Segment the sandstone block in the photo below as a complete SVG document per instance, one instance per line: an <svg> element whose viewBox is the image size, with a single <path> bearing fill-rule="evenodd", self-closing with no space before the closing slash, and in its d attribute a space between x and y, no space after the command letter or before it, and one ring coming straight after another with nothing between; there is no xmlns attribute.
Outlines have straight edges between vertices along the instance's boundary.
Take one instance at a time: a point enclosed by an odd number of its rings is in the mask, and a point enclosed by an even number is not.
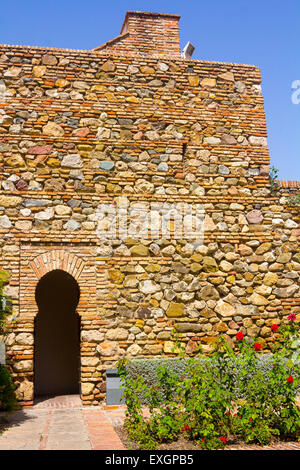
<svg viewBox="0 0 300 470"><path fill-rule="evenodd" d="M267 242L263 243L257 248L256 253L257 255L261 255L267 252L271 249L272 245L270 242Z"/></svg>
<svg viewBox="0 0 300 470"><path fill-rule="evenodd" d="M120 340L125 340L127 339L129 334L128 330L127 330L123 328L115 328L107 331L106 335L106 339L115 341Z"/></svg>
<svg viewBox="0 0 300 470"><path fill-rule="evenodd" d="M62 161L61 164L62 167L71 168L76 168L74 169L81 168L82 168L82 160L80 155L78 154L71 154L66 156L65 156Z"/></svg>
<svg viewBox="0 0 300 470"><path fill-rule="evenodd" d="M35 214L35 219L40 220L49 220L53 218L54 216L54 209L51 207L47 208L46 209Z"/></svg>
<svg viewBox="0 0 300 470"><path fill-rule="evenodd" d="M100 356L108 357L113 356L118 353L118 343L115 341L104 341L97 346L97 351L99 352Z"/></svg>
<svg viewBox="0 0 300 470"><path fill-rule="evenodd" d="M210 78L205 78L201 80L201 86L206 87L215 87L216 85L216 79Z"/></svg>
<svg viewBox="0 0 300 470"><path fill-rule="evenodd" d="M43 127L43 134L50 136L57 137L64 135L64 131L62 127L58 124L54 122L49 122L44 126Z"/></svg>
<svg viewBox="0 0 300 470"><path fill-rule="evenodd" d="M278 275L275 273L268 273L264 276L263 283L267 286L272 286L276 284L278 280Z"/></svg>
<svg viewBox="0 0 300 470"><path fill-rule="evenodd" d="M99 343L104 340L104 333L101 332L97 330L83 330L81 333L81 341L91 343Z"/></svg>
<svg viewBox="0 0 300 470"><path fill-rule="evenodd" d="M126 351L129 356L134 356L142 354L142 348L137 344L132 344L131 347L130 345Z"/></svg>
<svg viewBox="0 0 300 470"><path fill-rule="evenodd" d="M198 298L201 300L218 300L220 296L218 292L214 287L210 285L206 285L201 288L198 293Z"/></svg>
<svg viewBox="0 0 300 470"><path fill-rule="evenodd" d="M32 71L35 78L40 78L44 75L45 75L47 69L45 65L44 67L43 65L41 66L34 66Z"/></svg>
<svg viewBox="0 0 300 470"><path fill-rule="evenodd" d="M274 290L274 294L280 298L287 298L294 297L294 294L299 291L299 287L295 285L291 285L291 286L284 288L275 288Z"/></svg>
<svg viewBox="0 0 300 470"><path fill-rule="evenodd" d="M81 394L84 395L90 395L94 389L95 385L93 383L83 382L81 385Z"/></svg>
<svg viewBox="0 0 300 470"><path fill-rule="evenodd" d="M263 216L260 210L259 210L253 209L255 210L250 211L246 216L247 219L250 224L261 224L263 220Z"/></svg>
<svg viewBox="0 0 300 470"><path fill-rule="evenodd" d="M160 286L151 280L143 280L145 281L140 281L139 287L141 292L147 295L148 294L153 294L159 291L160 291Z"/></svg>
<svg viewBox="0 0 300 470"><path fill-rule="evenodd" d="M16 361L13 365L14 370L17 372L24 372L33 371L33 361L31 360L22 360L20 361Z"/></svg>
<svg viewBox="0 0 300 470"><path fill-rule="evenodd" d="M100 359L97 357L96 357L88 356L90 357L84 356L81 359L81 365L87 367L95 367L100 363Z"/></svg>
<svg viewBox="0 0 300 470"><path fill-rule="evenodd" d="M166 315L170 318L182 317L184 314L185 308L184 304L174 303L176 302L171 302L167 310Z"/></svg>
<svg viewBox="0 0 300 470"><path fill-rule="evenodd" d="M30 333L21 333L16 336L15 341L17 344L24 345L33 345L34 343L34 338L32 334Z"/></svg>
<svg viewBox="0 0 300 470"><path fill-rule="evenodd" d="M15 168L20 168L25 166L26 165L24 160L21 155L17 154L15 154L8 158L7 158L5 163L9 166Z"/></svg>
<svg viewBox="0 0 300 470"><path fill-rule="evenodd" d="M232 72L228 71L218 75L218 78L221 78L222 80L229 81L234 81L235 77L234 79L234 74Z"/></svg>
<svg viewBox="0 0 300 470"><path fill-rule="evenodd" d="M10 220L7 215L2 215L4 216L0 216L0 228L5 229L10 229L12 226L12 224Z"/></svg>
<svg viewBox="0 0 300 470"><path fill-rule="evenodd" d="M25 381L23 381L19 386L16 391L16 395L18 400L23 401L29 401L33 400L33 392L34 394L33 382Z"/></svg>
<svg viewBox="0 0 300 470"><path fill-rule="evenodd" d="M214 258L205 256L203 259L203 270L208 273L210 272L214 272L218 270L218 266Z"/></svg>
<svg viewBox="0 0 300 470"><path fill-rule="evenodd" d="M160 355L162 352L163 348L162 344L147 344L144 346L144 350L146 354L156 355Z"/></svg>
<svg viewBox="0 0 300 470"><path fill-rule="evenodd" d="M111 72L115 71L116 67L114 63L110 60L109 60L105 62L101 67L102 70L106 72Z"/></svg>
<svg viewBox="0 0 300 470"><path fill-rule="evenodd" d="M0 195L0 206L4 207L5 208L15 207L19 205L22 201L22 198L17 196L8 196Z"/></svg>
<svg viewBox="0 0 300 470"><path fill-rule="evenodd" d="M249 301L253 304L257 306L264 306L269 304L267 303L269 303L267 299L261 295L256 293L254 293L249 297Z"/></svg>
<svg viewBox="0 0 300 470"><path fill-rule="evenodd" d="M120 270L114 269L112 270L110 270L108 274L110 280L114 283L118 284L122 283L122 282L124 278L124 274L119 271Z"/></svg>
<svg viewBox="0 0 300 470"><path fill-rule="evenodd" d="M133 256L148 256L148 247L145 247L147 246L141 244L137 244L130 248L130 251Z"/></svg>
<svg viewBox="0 0 300 470"><path fill-rule="evenodd" d="M188 75L188 80L190 85L193 86L198 86L199 84L199 80L200 82L199 76L195 75L190 75L189 77Z"/></svg>
<svg viewBox="0 0 300 470"><path fill-rule="evenodd" d="M217 303L216 308L215 306L215 311L220 314L220 315L225 317L229 316L233 316L236 314L236 310L234 306L226 302L224 302L221 298Z"/></svg>
<svg viewBox="0 0 300 470"><path fill-rule="evenodd" d="M55 211L57 215L61 216L65 216L71 213L72 211L70 207L65 205L60 205L60 204L56 206L55 207Z"/></svg>

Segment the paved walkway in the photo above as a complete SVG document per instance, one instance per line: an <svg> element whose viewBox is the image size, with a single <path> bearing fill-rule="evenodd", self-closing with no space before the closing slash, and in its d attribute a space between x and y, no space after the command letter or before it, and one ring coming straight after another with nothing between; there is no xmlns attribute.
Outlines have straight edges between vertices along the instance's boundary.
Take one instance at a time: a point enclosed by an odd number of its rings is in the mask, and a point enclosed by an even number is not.
<svg viewBox="0 0 300 470"><path fill-rule="evenodd" d="M0 435L0 450L124 450L124 447L107 416L105 408L95 407L82 407L79 396L64 396L39 401L30 409L19 410L13 414L8 416L8 424L4 433Z"/></svg>
<svg viewBox="0 0 300 470"><path fill-rule="evenodd" d="M100 406L94 407L82 407L80 398L76 395L71 395L52 398L45 398L38 400L32 408L20 410L9 416L5 432L0 435L0 450L126 450L114 429L114 426L122 426L125 414L125 406L113 407ZM251 445L239 447L227 447L226 450L300 450L300 442L291 442L289 443L282 443L266 447ZM1 428L1 420L6 414L0 412L0 430Z"/></svg>

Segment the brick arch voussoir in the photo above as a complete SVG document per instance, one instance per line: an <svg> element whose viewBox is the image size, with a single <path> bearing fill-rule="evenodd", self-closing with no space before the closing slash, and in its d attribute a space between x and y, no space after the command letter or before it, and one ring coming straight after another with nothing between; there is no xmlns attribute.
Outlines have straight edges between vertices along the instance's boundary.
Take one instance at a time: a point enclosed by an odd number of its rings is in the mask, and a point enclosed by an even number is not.
<svg viewBox="0 0 300 470"><path fill-rule="evenodd" d="M72 253L68 252L64 250L51 250L53 251L46 252L39 255L30 262L30 265L34 272L38 280L42 278L46 274L54 270L62 270L67 272L74 277L75 280L78 281L85 265L85 262L79 257Z"/></svg>

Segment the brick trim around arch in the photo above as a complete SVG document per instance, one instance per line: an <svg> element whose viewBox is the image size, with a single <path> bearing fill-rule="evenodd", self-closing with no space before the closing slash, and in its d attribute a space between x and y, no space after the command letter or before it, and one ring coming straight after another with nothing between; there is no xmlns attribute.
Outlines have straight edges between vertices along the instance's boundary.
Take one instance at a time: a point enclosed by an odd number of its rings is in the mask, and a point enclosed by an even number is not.
<svg viewBox="0 0 300 470"><path fill-rule="evenodd" d="M25 245L21 247L20 258L20 317L35 317L39 311L35 299L35 290L38 282L44 275L53 270L60 269L65 271L72 275L78 283L80 290L80 298L77 311L80 316L93 316L96 312L96 276L94 247L84 247L80 245L68 246L41 246Z"/></svg>
<svg viewBox="0 0 300 470"><path fill-rule="evenodd" d="M80 298L76 311L85 320L81 322L81 331L92 321L97 317L96 294L97 279L96 260L96 246L79 244L65 245L65 243L44 245L45 244L21 244L19 254L19 309L15 309L16 321L11 324L11 333L15 340L7 345L7 361L12 366L14 381L17 386L17 398L21 406L32 406L34 398L34 319L38 312L35 296L36 287L40 279L49 272L56 269L61 269L72 275L78 283L80 290ZM86 354L81 345L81 360ZM85 379L81 373L81 384ZM14 280L17 282L17 275Z"/></svg>
<svg viewBox="0 0 300 470"><path fill-rule="evenodd" d="M33 259L30 263L30 265L34 271L38 279L39 279L49 272L53 270L62 270L67 272L71 275L78 281L85 264L83 260L74 254L63 249L53 250L42 254Z"/></svg>

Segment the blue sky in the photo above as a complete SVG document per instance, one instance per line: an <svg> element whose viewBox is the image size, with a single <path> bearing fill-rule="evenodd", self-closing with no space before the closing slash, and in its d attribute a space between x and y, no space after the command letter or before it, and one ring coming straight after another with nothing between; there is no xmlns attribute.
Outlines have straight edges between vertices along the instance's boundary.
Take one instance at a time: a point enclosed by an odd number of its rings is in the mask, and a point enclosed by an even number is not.
<svg viewBox="0 0 300 470"><path fill-rule="evenodd" d="M118 35L127 10L147 11L180 14L181 45L182 49L189 39L196 47L193 59L255 64L260 67L262 75L262 84L266 113L271 164L278 168L280 179L300 180L300 156L299 147L300 125L300 106L292 103L292 82L300 79L300 62L299 58L300 0L200 0L134 1L68 0L16 0L9 2L2 2L0 21L0 44L18 44L78 49L91 49Z"/></svg>

